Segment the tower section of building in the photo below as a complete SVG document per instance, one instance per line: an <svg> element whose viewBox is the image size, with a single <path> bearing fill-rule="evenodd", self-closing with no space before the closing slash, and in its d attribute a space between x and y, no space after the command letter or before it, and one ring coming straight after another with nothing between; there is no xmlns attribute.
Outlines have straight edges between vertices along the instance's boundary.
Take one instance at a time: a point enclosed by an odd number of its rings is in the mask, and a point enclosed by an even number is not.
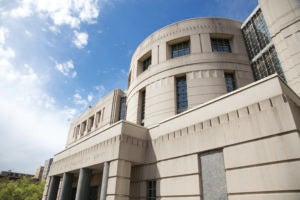
<svg viewBox="0 0 300 200"><path fill-rule="evenodd" d="M299 79L300 73L300 50L299 46L300 36L300 0L259 0L259 4L262 11L271 36L273 42L276 50L287 82L292 89L300 96L300 83Z"/></svg>
<svg viewBox="0 0 300 200"><path fill-rule="evenodd" d="M137 48L132 58L130 69L128 82L127 103L127 115L126 120L143 125L148 127L154 125L167 118L203 103L248 84L253 82L253 77L245 47L241 30L241 23L230 19L214 18L196 18L175 23L165 27L155 32L143 41Z"/></svg>

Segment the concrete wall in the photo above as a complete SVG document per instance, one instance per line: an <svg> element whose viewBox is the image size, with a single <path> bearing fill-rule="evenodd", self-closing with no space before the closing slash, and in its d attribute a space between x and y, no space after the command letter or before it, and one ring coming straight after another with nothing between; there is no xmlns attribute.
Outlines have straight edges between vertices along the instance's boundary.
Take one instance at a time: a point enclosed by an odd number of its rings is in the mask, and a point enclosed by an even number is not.
<svg viewBox="0 0 300 200"><path fill-rule="evenodd" d="M202 189L201 170L202 165L198 158L204 153L217 150L222 151L224 156L224 167L226 178L225 189L229 199L295 199L299 199L300 195L299 191L300 187L299 179L300 175L298 168L300 164L300 142L299 138L300 130L299 122L300 110L300 99L275 76L273 76L251 85L233 93L222 97L190 111L169 119L150 129L152 139L147 151L145 164L132 166L131 197L138 199L146 199L146 184L148 180L157 180L157 193L158 199L203 199ZM274 89L269 93L261 96L255 95L249 96L245 93L256 94L268 90L268 86ZM234 98L240 99L238 105L234 103ZM248 97L246 101L241 101L241 96ZM189 117L189 124L185 121L184 116ZM223 110L217 105L220 100ZM192 117L193 113L199 117ZM227 99L232 105L227 104ZM210 112L207 116L207 108Z"/></svg>
<svg viewBox="0 0 300 200"><path fill-rule="evenodd" d="M119 109L120 99L124 94L124 92L120 90L115 90L109 94L100 101L95 104L82 114L76 119L74 120L70 126L67 143L67 147L72 144L81 140L88 135L93 134L98 130L103 129L108 127L112 124L118 121ZM93 119L93 122L90 121ZM75 129L78 128L78 130ZM84 127L84 132L83 130Z"/></svg>
<svg viewBox="0 0 300 200"><path fill-rule="evenodd" d="M87 136L84 140L77 143L56 154L53 161L50 172L50 176L56 175L60 175L66 172L77 170L81 168L98 165L108 161L114 160L120 158L137 163L141 163L144 162L144 156L147 144L147 130L143 127L129 123L130 122L121 121L116 123L108 128L100 131L92 135Z"/></svg>

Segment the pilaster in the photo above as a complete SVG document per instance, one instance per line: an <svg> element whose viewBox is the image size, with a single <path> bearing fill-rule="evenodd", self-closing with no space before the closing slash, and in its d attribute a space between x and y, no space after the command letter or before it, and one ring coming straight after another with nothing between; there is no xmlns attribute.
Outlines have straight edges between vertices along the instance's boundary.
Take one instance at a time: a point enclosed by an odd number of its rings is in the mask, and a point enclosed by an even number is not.
<svg viewBox="0 0 300 200"><path fill-rule="evenodd" d="M109 168L108 186L107 189L107 200L121 200L119 199L125 200L129 200L130 188L131 168L131 163L127 161L123 160L117 160L111 162Z"/></svg>

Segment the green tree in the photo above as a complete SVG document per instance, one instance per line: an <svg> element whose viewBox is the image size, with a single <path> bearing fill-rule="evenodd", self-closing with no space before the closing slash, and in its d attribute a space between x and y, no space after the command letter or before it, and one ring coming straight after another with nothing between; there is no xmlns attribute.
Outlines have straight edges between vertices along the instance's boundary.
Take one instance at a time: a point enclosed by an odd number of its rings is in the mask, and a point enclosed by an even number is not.
<svg viewBox="0 0 300 200"><path fill-rule="evenodd" d="M26 177L24 177L20 179L15 181L9 181L8 179L4 179L0 180L0 199L3 200L38 200L42 199L42 196L45 183L43 182L36 182L31 179L32 178Z"/></svg>

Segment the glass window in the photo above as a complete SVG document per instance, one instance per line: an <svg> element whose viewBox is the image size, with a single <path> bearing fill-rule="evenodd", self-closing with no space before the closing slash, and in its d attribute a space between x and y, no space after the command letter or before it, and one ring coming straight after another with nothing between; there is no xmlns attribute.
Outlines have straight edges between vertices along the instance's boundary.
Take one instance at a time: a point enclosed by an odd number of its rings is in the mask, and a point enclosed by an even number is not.
<svg viewBox="0 0 300 200"><path fill-rule="evenodd" d="M121 97L120 101L119 116L119 120L125 120L126 116L126 97Z"/></svg>
<svg viewBox="0 0 300 200"><path fill-rule="evenodd" d="M173 58L181 56L190 54L190 52L189 41L184 41L186 42L183 42L172 45L171 46L172 53L171 56Z"/></svg>
<svg viewBox="0 0 300 200"><path fill-rule="evenodd" d="M246 26L243 30L243 34L244 36L247 49L250 59L254 58L259 52L260 50L260 46L258 41L258 37L255 31L254 26L252 23L250 23L246 25Z"/></svg>
<svg viewBox="0 0 300 200"><path fill-rule="evenodd" d="M236 88L234 73L224 73L226 86L227 90L227 92L231 92L235 90Z"/></svg>
<svg viewBox="0 0 300 200"><path fill-rule="evenodd" d="M156 180L151 180L147 181L147 200L155 200L156 198Z"/></svg>
<svg viewBox="0 0 300 200"><path fill-rule="evenodd" d="M258 11L254 16L252 19L254 24L255 29L259 42L260 48L262 49L269 44L271 39L268 30L267 26L262 14L261 10L258 10Z"/></svg>
<svg viewBox="0 0 300 200"><path fill-rule="evenodd" d="M146 98L145 100L146 94L145 90L141 92L141 125L144 126L145 112L145 102Z"/></svg>
<svg viewBox="0 0 300 200"><path fill-rule="evenodd" d="M259 80L275 73L277 73L284 81L285 79L285 77L276 53L274 46L272 46L265 52L256 60L251 64L253 70L254 76L256 80Z"/></svg>
<svg viewBox="0 0 300 200"><path fill-rule="evenodd" d="M185 76L183 77L176 78L176 87L177 105L177 113L180 113L186 110L188 107L187 90L186 78Z"/></svg>
<svg viewBox="0 0 300 200"><path fill-rule="evenodd" d="M211 38L212 51L215 52L231 52L230 44L228 39L220 38Z"/></svg>
<svg viewBox="0 0 300 200"><path fill-rule="evenodd" d="M147 70L148 68L151 64L151 56L149 57L143 61L142 66L143 64L143 71Z"/></svg>

